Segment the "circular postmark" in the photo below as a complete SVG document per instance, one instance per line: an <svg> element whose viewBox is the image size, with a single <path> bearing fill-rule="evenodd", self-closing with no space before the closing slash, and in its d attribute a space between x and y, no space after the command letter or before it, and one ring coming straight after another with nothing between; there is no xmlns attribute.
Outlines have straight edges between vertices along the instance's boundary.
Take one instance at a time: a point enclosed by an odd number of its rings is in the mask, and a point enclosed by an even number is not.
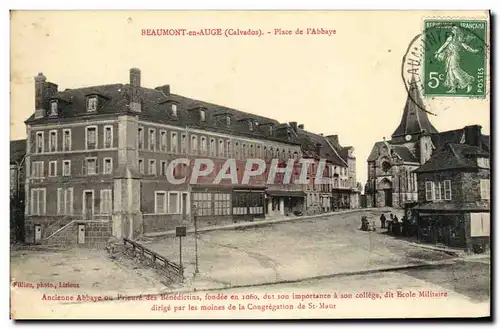
<svg viewBox="0 0 500 329"><path fill-rule="evenodd" d="M487 60L489 52L489 47L485 40L487 40L487 21L479 21L441 20L424 23L425 27L423 32L412 39L402 59L401 75L409 100L415 104L421 110L432 115L437 115L425 108L422 98L433 99L440 97L486 98L489 94L488 85L489 81L487 69Z"/></svg>

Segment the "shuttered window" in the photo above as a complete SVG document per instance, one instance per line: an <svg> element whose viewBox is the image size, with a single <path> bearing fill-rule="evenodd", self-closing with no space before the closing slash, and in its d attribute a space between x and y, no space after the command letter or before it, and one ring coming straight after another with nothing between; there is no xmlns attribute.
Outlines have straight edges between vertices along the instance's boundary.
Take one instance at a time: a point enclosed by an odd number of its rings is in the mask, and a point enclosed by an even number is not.
<svg viewBox="0 0 500 329"><path fill-rule="evenodd" d="M490 180L488 179L481 179L480 182L480 189L481 199L486 200L490 200Z"/></svg>
<svg viewBox="0 0 500 329"><path fill-rule="evenodd" d="M427 181L425 184L426 196L426 200L428 201L432 201L433 199L433 195L434 191L433 190L434 186L433 182Z"/></svg>

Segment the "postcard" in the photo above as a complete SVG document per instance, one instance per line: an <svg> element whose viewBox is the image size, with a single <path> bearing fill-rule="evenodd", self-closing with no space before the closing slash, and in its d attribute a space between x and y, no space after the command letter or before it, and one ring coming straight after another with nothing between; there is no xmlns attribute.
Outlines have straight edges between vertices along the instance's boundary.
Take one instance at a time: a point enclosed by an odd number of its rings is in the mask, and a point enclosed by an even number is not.
<svg viewBox="0 0 500 329"><path fill-rule="evenodd" d="M11 11L10 272L10 315L12 319L300 319L485 318L491 317L490 146L490 12L485 11Z"/></svg>

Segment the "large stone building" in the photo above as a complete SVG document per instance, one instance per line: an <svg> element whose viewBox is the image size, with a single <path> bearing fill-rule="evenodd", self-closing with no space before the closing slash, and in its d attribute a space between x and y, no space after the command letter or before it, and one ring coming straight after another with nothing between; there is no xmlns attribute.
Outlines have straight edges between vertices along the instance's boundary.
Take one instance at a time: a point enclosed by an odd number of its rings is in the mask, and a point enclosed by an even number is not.
<svg viewBox="0 0 500 329"><path fill-rule="evenodd" d="M447 143L437 150L428 161L416 170L418 191L418 204L411 209L418 214L419 239L426 241L464 248L469 251L473 249L475 245L489 245L490 231L490 211L491 207L490 188L490 156L489 141L482 135L480 126L471 126L466 128L463 134L456 137L451 136Z"/></svg>
<svg viewBox="0 0 500 329"><path fill-rule="evenodd" d="M368 179L365 188L367 207L404 207L405 203L418 201L418 188L416 170L430 159L434 152L441 149L448 143L464 143L471 135L477 133L477 126L469 126L452 131L438 132L430 121L419 92L416 88L412 88L407 98L400 123L389 139L376 142L367 160ZM489 147L489 137L481 135L484 147Z"/></svg>
<svg viewBox="0 0 500 329"><path fill-rule="evenodd" d="M27 133L26 160L26 242L59 241L66 243L90 243L106 241L110 236L134 238L144 233L170 230L180 225L192 226L192 214L196 211L199 226L214 225L279 215L290 215L295 211L310 213L330 211L339 207L333 201L332 189L338 186L348 195L352 194L349 179L355 179L355 173L347 165L356 159L350 152L344 160L337 149L342 149L340 145L334 146L325 137L309 133L295 123L280 123L272 119L174 94L168 84L153 89L142 86L140 69L130 69L130 83L95 86L61 91L42 74L35 77L35 113L26 120ZM327 184L283 184L278 180L268 184L266 180L268 170L241 184L225 181L214 183L214 176L228 159L235 159L239 183L245 171L245 163L248 158L263 159L270 169L271 162L288 163L292 161L296 163L304 157L313 159L309 177L313 177L320 158L327 158L323 176L333 179ZM194 183L190 183L193 159L212 159L215 167L214 174L199 179ZM171 169L174 181L167 178ZM189 164L177 161L188 158ZM295 180L300 172L294 171Z"/></svg>

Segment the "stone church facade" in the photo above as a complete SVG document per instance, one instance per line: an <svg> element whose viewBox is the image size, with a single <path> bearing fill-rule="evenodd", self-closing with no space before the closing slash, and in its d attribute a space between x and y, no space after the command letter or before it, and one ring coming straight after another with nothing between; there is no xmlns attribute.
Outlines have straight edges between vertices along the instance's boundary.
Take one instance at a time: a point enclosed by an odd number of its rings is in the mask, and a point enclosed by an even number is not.
<svg viewBox="0 0 500 329"><path fill-rule="evenodd" d="M417 186L417 177L414 171L429 159L436 148L440 146L441 135L430 121L426 111L421 97L417 89L413 88L408 95L400 123L391 136L390 140L384 139L375 143L367 160L368 179L365 188L368 207L403 207L406 202L414 202L418 201Z"/></svg>

